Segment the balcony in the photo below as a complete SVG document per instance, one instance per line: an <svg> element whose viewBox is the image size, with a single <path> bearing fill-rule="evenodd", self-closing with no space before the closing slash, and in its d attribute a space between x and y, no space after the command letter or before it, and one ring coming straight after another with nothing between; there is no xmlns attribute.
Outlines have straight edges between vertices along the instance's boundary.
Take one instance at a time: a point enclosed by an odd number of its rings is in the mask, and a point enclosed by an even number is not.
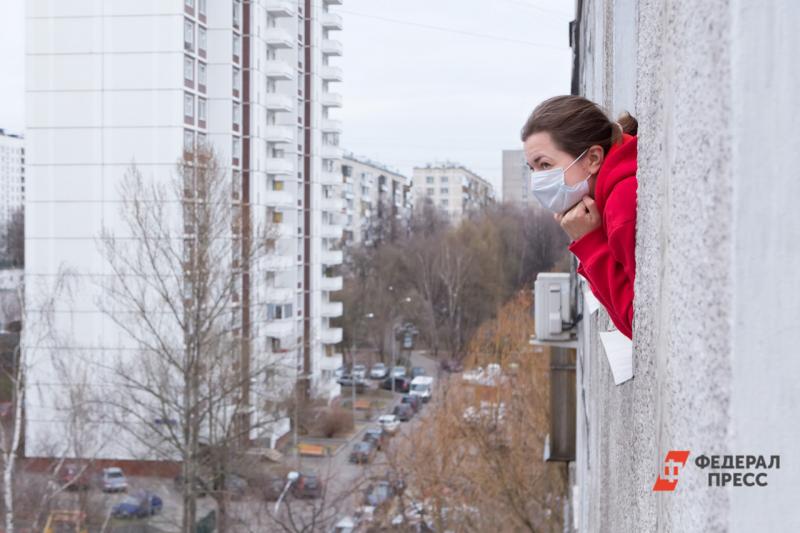
<svg viewBox="0 0 800 533"><path fill-rule="evenodd" d="M322 317L334 318L342 316L343 310L343 306L342 302L323 302L321 305L321 313L320 313Z"/></svg>
<svg viewBox="0 0 800 533"><path fill-rule="evenodd" d="M296 291L292 289L284 288L267 287L265 300L270 303L290 303L294 302L296 295Z"/></svg>
<svg viewBox="0 0 800 533"><path fill-rule="evenodd" d="M284 223L272 223L268 230L269 232L277 237L284 238L296 237L297 233L297 228L294 224Z"/></svg>
<svg viewBox="0 0 800 533"><path fill-rule="evenodd" d="M268 271L284 271L289 270L295 267L295 265L292 257L290 257L279 255L273 255L268 257L264 261L264 268Z"/></svg>
<svg viewBox="0 0 800 533"><path fill-rule="evenodd" d="M343 337L342 328L325 328L321 330L320 340L322 344L337 344L341 342Z"/></svg>
<svg viewBox="0 0 800 533"><path fill-rule="evenodd" d="M342 81L343 77L343 73L342 68L328 65L324 65L320 67L320 77L324 80L329 81L338 82Z"/></svg>
<svg viewBox="0 0 800 533"><path fill-rule="evenodd" d="M279 60L267 60L264 68L267 79L286 80L290 80L294 78L295 71L289 63Z"/></svg>
<svg viewBox="0 0 800 533"><path fill-rule="evenodd" d="M321 122L321 131L324 133L342 133L342 124L340 120L323 119Z"/></svg>
<svg viewBox="0 0 800 533"><path fill-rule="evenodd" d="M337 291L342 290L343 284L343 279L340 275L335 277L322 277L320 283L320 289L324 291Z"/></svg>
<svg viewBox="0 0 800 533"><path fill-rule="evenodd" d="M330 39L323 39L320 47L321 51L324 56L341 56L343 49L341 42L336 40Z"/></svg>
<svg viewBox="0 0 800 533"><path fill-rule="evenodd" d="M340 14L329 12L324 12L321 17L321 23L324 29L331 30L342 30L343 27L342 18Z"/></svg>
<svg viewBox="0 0 800 533"><path fill-rule="evenodd" d="M284 111L288 112L292 111L294 107L292 98L282 94L268 93L266 97L265 107L269 110L274 111Z"/></svg>
<svg viewBox="0 0 800 533"><path fill-rule="evenodd" d="M286 338L292 336L295 326L295 320L292 318L287 318L283 319L275 319L267 322L264 327L264 332L267 336L279 338Z"/></svg>
<svg viewBox="0 0 800 533"><path fill-rule="evenodd" d="M264 137L268 142L283 143L294 143L294 138L295 128L288 126L267 125L264 131Z"/></svg>
<svg viewBox="0 0 800 533"><path fill-rule="evenodd" d="M278 17L286 17L294 15L296 2L288 0L266 0L266 10L271 16Z"/></svg>
<svg viewBox="0 0 800 533"><path fill-rule="evenodd" d="M335 370L339 368L342 364L342 354L337 352L332 355L324 355L319 361L319 366L320 370Z"/></svg>
<svg viewBox="0 0 800 533"><path fill-rule="evenodd" d="M329 250L321 252L321 263L328 266L339 265L343 263L343 252L340 250Z"/></svg>
<svg viewBox="0 0 800 533"><path fill-rule="evenodd" d="M320 102L323 107L342 107L342 96L337 93L323 92L320 98Z"/></svg>
<svg viewBox="0 0 800 533"><path fill-rule="evenodd" d="M271 207L286 208L294 207L295 203L294 196L286 191L268 190L265 196L264 204Z"/></svg>
<svg viewBox="0 0 800 533"><path fill-rule="evenodd" d="M288 31L278 27L270 27L272 28L267 28L264 34L264 40L269 48L292 48L294 45L296 40L296 36L292 36Z"/></svg>
<svg viewBox="0 0 800 533"><path fill-rule="evenodd" d="M323 197L320 201L320 208L325 211L334 212L340 212L343 206L343 202L341 198L334 197L328 198Z"/></svg>
<svg viewBox="0 0 800 533"><path fill-rule="evenodd" d="M327 6L334 5L342 5L342 0L323 0L325 5L329 5Z"/></svg>
<svg viewBox="0 0 800 533"><path fill-rule="evenodd" d="M335 160L341 159L343 154L343 150L341 147L333 145L327 145L323 144L320 148L320 155L322 159L326 159ZM337 176L336 183L341 183L342 178L340 173L333 173Z"/></svg>
<svg viewBox="0 0 800 533"><path fill-rule="evenodd" d="M322 224L320 232L321 237L325 238L340 239L342 236L343 230L343 226L336 224Z"/></svg>
<svg viewBox="0 0 800 533"><path fill-rule="evenodd" d="M266 173L270 175L294 175L294 167L291 160L284 158L276 158L266 158L265 162L266 168Z"/></svg>
<svg viewBox="0 0 800 533"><path fill-rule="evenodd" d="M330 171L322 170L320 176L319 180L321 184L326 185L340 185L342 182L342 177L340 173Z"/></svg>

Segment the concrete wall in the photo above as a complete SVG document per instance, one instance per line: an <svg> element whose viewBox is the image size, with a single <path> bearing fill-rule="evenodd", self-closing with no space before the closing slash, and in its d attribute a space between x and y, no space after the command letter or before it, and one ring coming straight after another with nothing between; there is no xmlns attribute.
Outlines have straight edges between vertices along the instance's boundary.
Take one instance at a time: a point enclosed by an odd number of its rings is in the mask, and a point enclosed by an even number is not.
<svg viewBox="0 0 800 533"><path fill-rule="evenodd" d="M800 23L800 4L791 1L717 0L697 2L685 0L583 2L580 35L581 85L587 96L617 112L627 108L639 118L639 178L633 355L634 379L615 387L597 333L610 325L603 309L581 323L578 359L578 447L574 466L573 523L582 531L800 531L800 509L795 503L800 473L800 429L793 415L800 399L800 359L798 355L800 298L800 222L792 212L800 188L792 162L800 142L797 128L791 122L800 110L797 57L800 41L792 29ZM696 467L693 459L702 454L781 454L781 468L769 470L767 487L708 487L707 471ZM690 450L691 454L675 492L653 493L652 487L668 449Z"/></svg>

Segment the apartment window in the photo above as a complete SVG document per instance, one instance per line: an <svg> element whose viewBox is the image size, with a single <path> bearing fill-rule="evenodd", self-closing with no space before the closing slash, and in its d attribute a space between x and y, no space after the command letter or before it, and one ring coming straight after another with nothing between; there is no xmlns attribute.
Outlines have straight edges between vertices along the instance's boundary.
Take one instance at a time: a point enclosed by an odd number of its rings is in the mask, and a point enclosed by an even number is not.
<svg viewBox="0 0 800 533"><path fill-rule="evenodd" d="M427 176L426 178L426 182L429 184L433 184L435 181L434 177L432 176Z"/></svg>
<svg viewBox="0 0 800 533"><path fill-rule="evenodd" d="M241 39L239 35L234 34L233 39L233 56L237 58L240 57L241 53Z"/></svg>
<svg viewBox="0 0 800 533"><path fill-rule="evenodd" d="M207 134L198 132L197 135L197 141L198 147L202 147L206 146L206 135Z"/></svg>
<svg viewBox="0 0 800 533"><path fill-rule="evenodd" d="M199 26L198 33L198 48L200 52L204 53L207 49L207 32L205 28Z"/></svg>
<svg viewBox="0 0 800 533"><path fill-rule="evenodd" d="M277 191L281 191L284 190L284 182L282 181L275 181L273 185L273 190Z"/></svg>
<svg viewBox="0 0 800 533"><path fill-rule="evenodd" d="M240 104L234 102L233 105L233 122L234 126L238 129L241 123L241 108Z"/></svg>
<svg viewBox="0 0 800 533"><path fill-rule="evenodd" d="M241 76L240 71L239 69L234 67L233 70L233 90L237 93L239 93L241 89Z"/></svg>
<svg viewBox="0 0 800 533"><path fill-rule="evenodd" d="M283 222L283 212L278 211L274 211L272 214L272 222L278 224Z"/></svg>
<svg viewBox="0 0 800 533"><path fill-rule="evenodd" d="M207 83L207 68L205 63L198 62L198 84L204 87Z"/></svg>
<svg viewBox="0 0 800 533"><path fill-rule="evenodd" d="M239 1L234 0L233 5L233 24L236 28L240 27L241 15L241 5Z"/></svg>
<svg viewBox="0 0 800 533"><path fill-rule="evenodd" d="M199 14L204 15L206 14L206 6L207 0L198 0L198 8Z"/></svg>
<svg viewBox="0 0 800 533"><path fill-rule="evenodd" d="M449 194L449 189L446 187L441 187L440 190L440 194Z"/></svg>
<svg viewBox="0 0 800 533"><path fill-rule="evenodd" d="M190 119L194 119L194 96L185 92L184 97L184 114L185 118Z"/></svg>
<svg viewBox="0 0 800 533"><path fill-rule="evenodd" d="M194 60L190 57L186 56L184 59L184 77L185 81L192 82L194 81Z"/></svg>
<svg viewBox="0 0 800 533"><path fill-rule="evenodd" d="M240 158L241 148L241 142L238 137L234 137L232 143L232 155L234 160L238 162Z"/></svg>
<svg viewBox="0 0 800 533"><path fill-rule="evenodd" d="M440 201L442 202L440 202L443 207L447 207L449 204L449 200L446 198L445 198Z"/></svg>
<svg viewBox="0 0 800 533"><path fill-rule="evenodd" d="M184 130L184 151L189 152L193 151L194 145L194 133L189 130Z"/></svg>
<svg viewBox="0 0 800 533"><path fill-rule="evenodd" d="M435 193L435 189L431 187L432 188L427 188L427 195L429 196L433 196Z"/></svg>
<svg viewBox="0 0 800 533"><path fill-rule="evenodd" d="M190 8L193 8L194 6L194 0L185 0L185 5Z"/></svg>
<svg viewBox="0 0 800 533"><path fill-rule="evenodd" d="M184 23L184 45L186 50L194 51L194 25L191 21L185 20Z"/></svg>
<svg viewBox="0 0 800 533"><path fill-rule="evenodd" d="M198 98L198 103L197 116L199 121L205 122L207 115L207 101L202 98Z"/></svg>

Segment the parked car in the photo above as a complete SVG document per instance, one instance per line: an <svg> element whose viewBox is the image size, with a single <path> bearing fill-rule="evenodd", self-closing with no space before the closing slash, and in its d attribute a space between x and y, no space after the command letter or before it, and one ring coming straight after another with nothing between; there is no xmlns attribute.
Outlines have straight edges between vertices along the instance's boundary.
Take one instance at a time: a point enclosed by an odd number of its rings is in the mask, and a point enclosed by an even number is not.
<svg viewBox="0 0 800 533"><path fill-rule="evenodd" d="M379 427L375 427L373 428L368 428L365 432L362 438L363 441L370 442L375 446L377 450L383 450L389 440L389 436L383 428Z"/></svg>
<svg viewBox="0 0 800 533"><path fill-rule="evenodd" d="M396 415L392 414L383 414L378 419L379 426L390 435L396 433L400 426L400 422Z"/></svg>
<svg viewBox="0 0 800 533"><path fill-rule="evenodd" d="M126 492L128 488L128 482L121 468L117 467L110 467L102 469L101 478L101 487L104 492Z"/></svg>
<svg viewBox="0 0 800 533"><path fill-rule="evenodd" d="M349 457L349 462L358 464L363 463L370 463L374 457L376 452L376 447L371 442L365 441L355 443Z"/></svg>
<svg viewBox="0 0 800 533"><path fill-rule="evenodd" d="M75 463L68 463L59 468L58 477L58 481L60 485L68 490L89 490L91 483L91 478L88 465L83 465Z"/></svg>
<svg viewBox="0 0 800 533"><path fill-rule="evenodd" d="M297 479L292 485L292 495L298 498L310 498L315 499L321 497L323 488L322 482L317 475L301 473Z"/></svg>
<svg viewBox="0 0 800 533"><path fill-rule="evenodd" d="M419 376L423 376L426 375L426 370L422 367L416 366L411 369L411 375L412 379Z"/></svg>
<svg viewBox="0 0 800 533"><path fill-rule="evenodd" d="M410 421L414 414L414 409L410 405L401 403L401 404L394 406L393 412L401 422L405 422Z"/></svg>
<svg viewBox="0 0 800 533"><path fill-rule="evenodd" d="M205 497L208 493L210 491L209 487L209 483L204 480L199 476L194 476L194 490L195 494L199 497ZM186 482L186 480L183 475L177 475L173 480L175 487L176 491L183 492L183 487Z"/></svg>
<svg viewBox="0 0 800 533"><path fill-rule="evenodd" d="M385 379L388 374L388 369L384 363L379 362L374 364L371 368L370 373L370 377L373 379Z"/></svg>
<svg viewBox="0 0 800 533"><path fill-rule="evenodd" d="M341 366L335 370L334 374L337 379L342 377L347 374L348 374L347 369L345 366Z"/></svg>
<svg viewBox="0 0 800 533"><path fill-rule="evenodd" d="M366 378L367 370L365 365L361 364L354 364L351 375L358 380L363 380Z"/></svg>
<svg viewBox="0 0 800 533"><path fill-rule="evenodd" d="M154 493L146 490L137 491L127 497L121 502L113 506L111 513L115 518L140 518L154 515L162 511L163 505L162 499Z"/></svg>
<svg viewBox="0 0 800 533"><path fill-rule="evenodd" d="M411 405L415 413L419 411L422 407L423 403L420 397L416 396L408 395L404 395L401 400L401 403Z"/></svg>
<svg viewBox="0 0 800 533"><path fill-rule="evenodd" d="M392 376L396 378L405 378L407 375L407 371L405 367L403 366L396 366L392 368Z"/></svg>
<svg viewBox="0 0 800 533"><path fill-rule="evenodd" d="M343 387L355 387L357 393L363 393L366 388L366 384L363 380L357 379L349 375L345 375L338 379L337 383Z"/></svg>
<svg viewBox="0 0 800 533"><path fill-rule="evenodd" d="M403 378L388 377L381 383L380 388L387 390L392 390L392 380L395 384L393 389L397 392L409 392L410 388L410 380Z"/></svg>
<svg viewBox="0 0 800 533"><path fill-rule="evenodd" d="M365 504L374 507L378 507L395 496L395 490L391 483L388 481L381 480L369 486L365 491Z"/></svg>

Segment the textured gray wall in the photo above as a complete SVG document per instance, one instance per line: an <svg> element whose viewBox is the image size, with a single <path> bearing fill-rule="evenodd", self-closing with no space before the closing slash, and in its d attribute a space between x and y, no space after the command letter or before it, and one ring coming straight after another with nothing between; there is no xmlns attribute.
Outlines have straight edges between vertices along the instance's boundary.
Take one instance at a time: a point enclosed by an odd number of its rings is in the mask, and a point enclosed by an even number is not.
<svg viewBox="0 0 800 533"><path fill-rule="evenodd" d="M795 161L800 147L799 60L800 3L788 0L760 2L753 0L641 0L636 7L624 0L585 3L583 79L586 95L618 113L635 93L635 113L640 122L634 342L634 380L615 387L596 333L609 325L603 312L583 322L579 366L578 458L573 468L579 487L576 505L581 531L703 531L800 531L800 507L796 502L800 474L800 348L800 238L800 181ZM692 461L700 454L782 454L781 469L770 471L768 488L708 488L706 475ZM690 449L690 461L674 493L652 493L652 485L669 449ZM635 64L622 49L629 35L635 35Z"/></svg>

